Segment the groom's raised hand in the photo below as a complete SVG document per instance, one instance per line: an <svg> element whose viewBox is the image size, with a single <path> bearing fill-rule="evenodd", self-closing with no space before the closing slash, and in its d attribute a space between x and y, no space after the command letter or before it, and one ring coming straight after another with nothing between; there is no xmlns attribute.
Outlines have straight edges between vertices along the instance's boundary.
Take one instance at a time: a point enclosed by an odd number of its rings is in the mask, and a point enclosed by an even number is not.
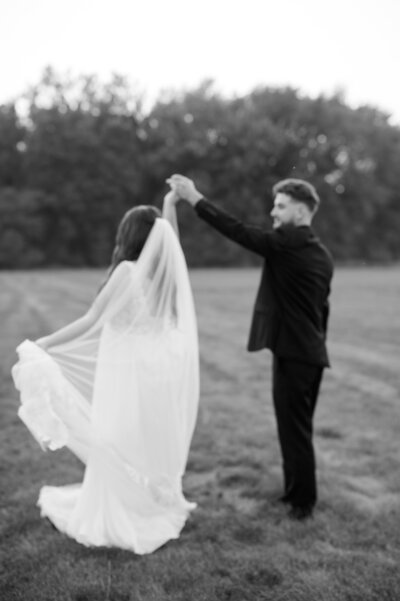
<svg viewBox="0 0 400 601"><path fill-rule="evenodd" d="M194 207L197 203L203 196L196 188L192 180L182 175L178 174L174 174L167 181L173 190L175 190L179 197L187 201Z"/></svg>

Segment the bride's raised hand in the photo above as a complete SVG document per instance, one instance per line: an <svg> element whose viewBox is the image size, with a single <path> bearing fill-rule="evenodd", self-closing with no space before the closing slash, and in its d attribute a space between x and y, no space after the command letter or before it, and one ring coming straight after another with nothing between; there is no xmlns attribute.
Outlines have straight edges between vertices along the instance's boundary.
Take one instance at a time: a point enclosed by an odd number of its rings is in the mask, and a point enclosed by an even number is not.
<svg viewBox="0 0 400 601"><path fill-rule="evenodd" d="M176 189L171 188L171 190L165 195L164 199L164 203L172 204L176 204L180 199L180 198L175 190Z"/></svg>
<svg viewBox="0 0 400 601"><path fill-rule="evenodd" d="M165 195L163 205L163 212L162 210L163 217L169 221L178 237L179 237L179 231L177 218L176 211L176 205L180 198L176 191L174 186L167 180L167 181L171 186L171 190Z"/></svg>
<svg viewBox="0 0 400 601"><path fill-rule="evenodd" d="M177 191L177 187L172 178L166 179L166 183L170 186L170 190L169 191L164 198L164 202L174 203L178 202L180 199L180 197Z"/></svg>

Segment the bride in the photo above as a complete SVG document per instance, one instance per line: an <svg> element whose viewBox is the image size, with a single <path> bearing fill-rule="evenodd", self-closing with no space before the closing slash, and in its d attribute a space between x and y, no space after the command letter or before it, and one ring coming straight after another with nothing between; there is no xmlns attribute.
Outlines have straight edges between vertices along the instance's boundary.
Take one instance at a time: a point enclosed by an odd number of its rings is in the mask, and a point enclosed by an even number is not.
<svg viewBox="0 0 400 601"><path fill-rule="evenodd" d="M26 340L18 347L19 362L13 367L13 377L21 399L19 415L43 449L56 450L66 445L86 466L82 483L58 487L45 486L41 489L38 502L42 516L49 518L58 529L84 545L93 546L116 546L141 554L150 553L171 539L177 538L195 504L187 502L182 493L182 481L196 418L199 393L198 344L195 313L186 264L178 239L175 209L176 194L172 191L165 196L163 216L153 206L138 206L127 212L119 226L109 274L88 312L78 320L50 335L33 342Z"/></svg>

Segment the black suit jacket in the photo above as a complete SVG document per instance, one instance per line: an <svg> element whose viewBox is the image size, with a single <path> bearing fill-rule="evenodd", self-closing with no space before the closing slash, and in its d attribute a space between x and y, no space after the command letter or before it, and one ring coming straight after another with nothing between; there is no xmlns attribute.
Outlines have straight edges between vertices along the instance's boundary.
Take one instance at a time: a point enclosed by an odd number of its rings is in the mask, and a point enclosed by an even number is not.
<svg viewBox="0 0 400 601"><path fill-rule="evenodd" d="M326 337L329 308L330 285L333 273L333 261L328 251L309 226L287 226L272 230L245 224L225 211L205 199L201 199L194 208L200 217L224 235L248 249L260 255L265 259L260 283L255 303L248 345L248 350L253 352L268 347L277 357L288 358L324 367L330 365L326 347Z"/></svg>

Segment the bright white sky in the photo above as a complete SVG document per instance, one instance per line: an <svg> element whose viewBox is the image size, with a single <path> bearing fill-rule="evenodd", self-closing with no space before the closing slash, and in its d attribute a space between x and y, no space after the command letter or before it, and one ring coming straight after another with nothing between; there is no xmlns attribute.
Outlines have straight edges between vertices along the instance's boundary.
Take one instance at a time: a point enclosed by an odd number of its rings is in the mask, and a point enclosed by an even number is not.
<svg viewBox="0 0 400 601"><path fill-rule="evenodd" d="M400 123L400 0L196 0L30 0L2 0L0 48L0 103L19 95L31 84L37 83L45 66L50 65L62 74L69 71L71 75L96 74L105 81L112 71L125 75L152 99L162 89L192 88L206 78L214 78L216 89L224 93L246 93L258 85L290 85L307 94L332 93L339 88L345 91L347 101L354 105L365 103L372 104L392 114L396 123Z"/></svg>

